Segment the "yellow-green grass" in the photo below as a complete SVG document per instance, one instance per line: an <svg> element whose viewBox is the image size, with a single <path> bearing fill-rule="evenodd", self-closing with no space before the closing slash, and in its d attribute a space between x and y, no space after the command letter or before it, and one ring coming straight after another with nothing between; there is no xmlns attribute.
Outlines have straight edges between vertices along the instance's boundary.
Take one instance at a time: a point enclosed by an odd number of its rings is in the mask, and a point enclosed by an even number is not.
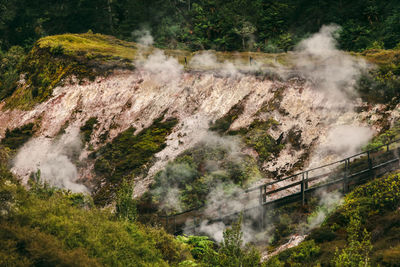
<svg viewBox="0 0 400 267"><path fill-rule="evenodd" d="M400 50L390 50L375 49L371 50L367 50L359 54L362 56L368 60L368 61L377 65L390 65L394 64L398 65L400 61Z"/></svg>
<svg viewBox="0 0 400 267"><path fill-rule="evenodd" d="M74 55L85 54L88 56L93 55L97 55L117 57L125 59L134 59L137 51L137 45L134 43L123 41L111 36L87 33L85 34L66 34L50 36L45 37L39 40L36 44L41 48L49 48L62 47L64 53L68 55Z"/></svg>
<svg viewBox="0 0 400 267"><path fill-rule="evenodd" d="M96 34L86 33L84 34L67 34L48 36L40 39L37 43L40 48L53 48L62 47L63 53L71 56L78 55L85 55L90 58L100 55L106 58L119 58L123 59L134 60L139 53L145 58L154 52L155 47L148 47L132 42L123 41L111 36ZM270 54L258 52L214 52L217 61L222 62L229 61L237 65L245 65L249 63L249 58L252 57L258 64L275 64L277 63L285 65L288 63L288 54L284 53L274 54ZM164 50L166 55L176 58L180 64L185 65L185 57L188 63L194 56L203 52L201 51L192 52L184 50Z"/></svg>
<svg viewBox="0 0 400 267"><path fill-rule="evenodd" d="M40 48L49 48L62 47L65 54L70 55L85 55L90 58L92 56L100 55L106 58L119 58L123 59L134 60L139 53L145 58L154 52L156 48L152 47L146 47L136 43L132 42L123 41L111 36L99 34L83 33L85 34L67 34L48 36L40 39L37 43ZM250 57L259 64L266 65L273 65L278 64L286 66L290 66L294 55L290 53L279 53L275 54L258 52L228 52L214 51L217 62L223 62L228 61L238 65L248 65ZM395 61L400 59L400 50L368 50L361 53L352 53L353 55L363 57L372 63L379 65L391 64ZM176 58L180 64L185 65L185 57L188 63L194 56L203 52L203 51L192 52L183 50L164 50L165 54Z"/></svg>

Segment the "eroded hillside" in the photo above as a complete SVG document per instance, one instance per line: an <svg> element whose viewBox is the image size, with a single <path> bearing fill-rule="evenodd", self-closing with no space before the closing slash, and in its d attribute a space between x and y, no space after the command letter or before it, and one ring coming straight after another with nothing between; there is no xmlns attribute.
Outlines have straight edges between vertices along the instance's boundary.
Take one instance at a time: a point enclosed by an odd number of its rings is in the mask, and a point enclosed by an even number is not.
<svg viewBox="0 0 400 267"><path fill-rule="evenodd" d="M199 182L201 186L206 186L205 177L214 181L231 181L243 187L268 179L277 179L295 171L336 159L358 151L374 134L389 127L399 116L399 106L363 102L354 88L357 79L370 64L359 56L351 56L335 49L328 28L301 45L297 53L273 55L257 53L234 54L205 52L189 53L177 51L161 51L138 44L127 43L99 35L65 35L45 38L39 41L26 60L26 75L22 78L12 96L1 102L0 131L2 142L19 142L18 150L12 164L14 173L26 181L31 173L40 168L43 178L52 184L76 191L90 191L98 204L110 203L119 184L126 178L135 180L135 197L141 196L164 168L184 161L197 171L187 182ZM170 180L177 195L186 192L183 185L176 185ZM203 195L198 197L202 203L210 191L205 190ZM33 136L27 143L19 141ZM184 173L177 173L178 177L186 177ZM204 148L203 152L196 152L199 147ZM321 46L318 38L325 40ZM29 131L24 130L28 124Z"/></svg>

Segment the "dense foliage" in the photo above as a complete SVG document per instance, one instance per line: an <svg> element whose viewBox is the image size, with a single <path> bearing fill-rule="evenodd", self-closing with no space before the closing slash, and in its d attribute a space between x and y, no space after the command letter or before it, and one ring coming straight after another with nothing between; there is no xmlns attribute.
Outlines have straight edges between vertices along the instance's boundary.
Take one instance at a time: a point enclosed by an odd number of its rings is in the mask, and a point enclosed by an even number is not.
<svg viewBox="0 0 400 267"><path fill-rule="evenodd" d="M117 214L112 213L109 209L100 210L94 207L90 197L53 188L45 184L40 183L39 175L34 175L35 179L31 180L29 192L20 185L4 165L7 161L9 152L0 147L0 265L5 266L146 266L161 266L176 265L180 262L191 260L189 247L168 234L163 230L144 226L137 223L133 220L126 220L127 203L123 197L119 203L119 209Z"/></svg>
<svg viewBox="0 0 400 267"><path fill-rule="evenodd" d="M285 263L289 263L293 266L301 266L305 263L319 264L329 266L396 266L400 260L400 245L399 241L400 213L398 209L400 202L400 173L397 172L374 180L357 188L345 197L343 205L327 218L320 228L315 229L309 236L306 241L299 246L283 252L268 261L267 266L284 266Z"/></svg>
<svg viewBox="0 0 400 267"><path fill-rule="evenodd" d="M192 0L170 1L154 0L146 1L112 0L74 0L64 1L22 0L0 0L0 45L2 49L7 49L13 45L28 46L40 37L67 32L78 33L86 32L90 29L95 32L109 34L130 40L138 36L134 31L146 27L151 30L156 42L160 46L196 49L245 50L281 51L291 49L296 42L310 33L316 32L323 24L336 23L343 27L340 37L340 44L343 49L359 51L368 48L395 48L400 41L400 4L397 0L383 1L372 0L342 1L316 0L309 1L301 0L285 0L281 1L269 0Z"/></svg>
<svg viewBox="0 0 400 267"><path fill-rule="evenodd" d="M34 123L28 123L28 124L12 130L7 129L5 135L5 136L1 141L1 145L10 149L16 150L20 147L31 138L35 131L35 127Z"/></svg>
<svg viewBox="0 0 400 267"><path fill-rule="evenodd" d="M178 239L187 244L192 246L191 252L194 258L200 262L201 266L224 267L229 267L246 266L251 267L256 266L260 266L260 253L252 246L248 244L244 245L242 240L243 234L241 231L242 218L241 217L223 232L224 241L217 246L206 237L200 236L179 236Z"/></svg>
<svg viewBox="0 0 400 267"><path fill-rule="evenodd" d="M169 213L199 207L205 204L206 199L209 193L219 187L227 193L233 193L238 188L247 184L260 176L256 163L251 157L241 154L229 145L235 146L234 140L231 144L228 140L217 140L216 142L203 142L196 145L195 147L184 152L173 161L168 164L165 169L156 174L154 183L151 187L151 191L145 196L145 200L150 201L157 205L161 205L165 212Z"/></svg>

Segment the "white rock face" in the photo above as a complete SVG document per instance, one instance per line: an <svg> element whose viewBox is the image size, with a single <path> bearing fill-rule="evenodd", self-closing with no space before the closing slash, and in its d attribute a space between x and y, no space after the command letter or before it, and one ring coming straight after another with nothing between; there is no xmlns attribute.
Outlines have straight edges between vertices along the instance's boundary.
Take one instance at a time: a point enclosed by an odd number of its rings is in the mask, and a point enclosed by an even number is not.
<svg viewBox="0 0 400 267"><path fill-rule="evenodd" d="M233 106L241 101L244 105L244 111L231 126L232 130L248 127L255 118L264 119L272 118L279 122L278 126L270 130L270 135L276 139L283 133L287 134L291 129L301 132L300 142L303 146L299 149L292 149L289 145L276 157L264 164L264 170L278 174L291 169L304 152L304 148L314 148L309 151L312 166L344 156L348 151L333 151L327 154L317 149L329 142L330 131L339 127L352 128L365 127L368 138L379 126L374 124L382 117L372 108L369 112L355 113L352 106L331 105L323 92L298 79L292 79L286 82L274 81L250 75L225 76L210 72L184 72L170 81L155 78L158 74L140 68L134 71L118 71L106 78L99 77L95 81L55 88L52 97L45 102L38 105L31 111L11 110L0 111L0 136L4 136L6 128L12 129L34 121L40 121L40 127L35 138L54 138L63 126L68 122L67 132L79 128L91 117L97 117L99 123L92 135L90 143L97 150L101 145L99 137L106 132L110 133L107 142L131 126L137 129L136 133L152 124L153 120L165 113L165 118L174 117L180 120L167 140L165 149L157 154L157 161L150 169L147 177L138 177L135 189L137 195L141 195L147 188L154 174L178 155L198 142L208 137L209 123L225 115ZM85 180L94 178L91 164L78 168L76 180ZM258 112L267 103L275 99L277 90L283 90L278 104L279 108L262 113ZM28 171L15 165L14 172L25 177ZM85 160L89 153L86 149L80 151L79 160ZM319 151L317 156L313 157L312 151ZM249 154L256 155L250 149ZM371 130L366 127L376 127ZM393 116L399 113L393 112Z"/></svg>

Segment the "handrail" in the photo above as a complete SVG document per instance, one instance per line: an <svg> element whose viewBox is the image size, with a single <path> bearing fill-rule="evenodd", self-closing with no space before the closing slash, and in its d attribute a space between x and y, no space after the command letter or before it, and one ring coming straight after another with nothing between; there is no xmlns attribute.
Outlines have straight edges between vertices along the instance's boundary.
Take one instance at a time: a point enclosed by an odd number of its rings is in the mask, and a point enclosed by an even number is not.
<svg viewBox="0 0 400 267"><path fill-rule="evenodd" d="M245 189L244 192L247 193L262 189L269 186L306 174L313 171L331 166L336 164L343 163L353 158L379 151L382 148L390 146L392 144L400 142L400 138L386 143L382 145L372 149L352 155L343 159L339 160L300 172L286 177L276 181L270 182L265 183L257 186ZM194 211L199 210L205 206L204 204L201 206L187 210L181 212L168 215L159 215L159 217L164 218L170 218L185 214ZM265 196L296 186L301 185L304 181L298 181L291 184L285 186L281 188L266 192L265 191ZM328 172L314 177L310 177L305 180L307 182L314 181L329 175L334 172ZM396 160L391 160L373 167L373 169L380 167L380 165L385 165ZM364 170L355 174L351 174L348 178L358 175L368 170ZM301 192L297 192L292 194L285 196L283 198L298 194ZM342 178L331 182L336 183L338 181L342 181ZM315 188L310 188L303 191L309 191ZM269 202L262 202L263 205ZM276 199L275 201L280 199Z"/></svg>
<svg viewBox="0 0 400 267"><path fill-rule="evenodd" d="M375 148L368 150L369 151L360 152L340 160L333 162L320 166L303 171L275 181L262 184L245 190L246 193L249 192L257 190L264 186L269 186L290 179L308 172L314 171L320 169L340 163L344 162L349 159L373 152L377 152L378 150L391 144L396 143L400 141L400 137L399 139L394 140Z"/></svg>

